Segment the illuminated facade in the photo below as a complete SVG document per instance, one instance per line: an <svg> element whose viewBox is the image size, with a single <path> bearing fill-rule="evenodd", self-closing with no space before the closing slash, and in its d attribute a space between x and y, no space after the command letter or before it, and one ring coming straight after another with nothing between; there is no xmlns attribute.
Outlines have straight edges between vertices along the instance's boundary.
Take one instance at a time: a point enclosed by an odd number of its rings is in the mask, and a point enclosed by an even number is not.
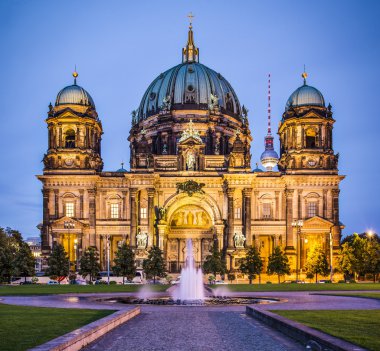
<svg viewBox="0 0 380 351"><path fill-rule="evenodd" d="M277 171L252 170L250 149L252 140L248 123L247 109L241 105L232 87L222 75L199 63L199 50L194 43L192 28L190 24L187 44L182 53L182 63L160 74L149 86L138 109L132 113L132 125L129 136L130 148L130 170L104 171L101 155L102 126L91 96L75 82L59 92L54 106L50 105L47 119L48 131L48 150L44 157L44 173L38 177L43 184L43 212L42 239L43 252L48 255L54 242L61 242L75 265L86 246L96 246L99 250L104 268L107 243L111 245L111 260L119 244L125 241L135 250L139 264L147 255L147 250L153 245L158 245L164 252L168 270L175 274L184 263L186 238L192 238L197 264L203 263L215 240L226 257L228 267L237 268L248 246L255 245L259 247L266 266L268 257L276 245L282 246L289 258L293 269L303 267L308 252L315 245L321 245L328 250L330 230L335 256L338 249L342 227L339 221L339 184L343 177L338 174L338 155L334 154L332 142L333 119L330 105L326 107L322 93L305 83L290 96L278 130L280 141L280 153ZM273 164L273 138L270 134L272 151L265 154L264 161L271 168ZM303 220L302 228L293 226L295 220Z"/></svg>

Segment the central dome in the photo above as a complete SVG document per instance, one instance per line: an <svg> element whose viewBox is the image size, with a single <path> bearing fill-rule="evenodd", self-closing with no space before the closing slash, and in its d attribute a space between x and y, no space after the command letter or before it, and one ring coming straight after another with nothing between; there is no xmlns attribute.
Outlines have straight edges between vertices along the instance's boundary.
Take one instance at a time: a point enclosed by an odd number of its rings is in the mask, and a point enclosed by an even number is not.
<svg viewBox="0 0 380 351"><path fill-rule="evenodd" d="M199 49L194 46L192 28L190 27L187 46L183 50L183 62L160 74L149 86L144 95L137 112L139 121L159 113L164 110L208 110L211 104L219 106L221 112L239 119L241 112L240 104L236 95L231 85L221 74L198 62Z"/></svg>
<svg viewBox="0 0 380 351"><path fill-rule="evenodd" d="M166 103L170 103L172 109L196 109L207 110L212 101L212 95L216 97L222 112L235 117L240 116L240 105L237 97L232 87L226 79L218 73L204 65L197 62L185 62L174 67L159 75L150 85L144 95L139 108L138 113L139 120L144 119L152 115L159 113L164 107Z"/></svg>

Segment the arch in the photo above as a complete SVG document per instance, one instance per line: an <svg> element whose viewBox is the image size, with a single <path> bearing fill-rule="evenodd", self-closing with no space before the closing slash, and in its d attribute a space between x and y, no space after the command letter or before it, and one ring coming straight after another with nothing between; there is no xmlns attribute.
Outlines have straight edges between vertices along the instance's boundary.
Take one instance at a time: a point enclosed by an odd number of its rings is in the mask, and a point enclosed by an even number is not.
<svg viewBox="0 0 380 351"><path fill-rule="evenodd" d="M76 147L75 142L76 138L75 131L72 129L68 129L65 133L65 148L74 148Z"/></svg>
<svg viewBox="0 0 380 351"><path fill-rule="evenodd" d="M222 217L220 209L216 201L210 196L206 194L195 194L190 197L186 194L182 193L173 195L164 203L164 206L167 210L167 217L169 224L172 217L176 210L183 206L188 205L194 205L204 209L208 214L211 218L212 224L216 224L222 222Z"/></svg>
<svg viewBox="0 0 380 351"><path fill-rule="evenodd" d="M305 140L306 148L316 148L317 137L317 133L315 129L311 127L305 130Z"/></svg>

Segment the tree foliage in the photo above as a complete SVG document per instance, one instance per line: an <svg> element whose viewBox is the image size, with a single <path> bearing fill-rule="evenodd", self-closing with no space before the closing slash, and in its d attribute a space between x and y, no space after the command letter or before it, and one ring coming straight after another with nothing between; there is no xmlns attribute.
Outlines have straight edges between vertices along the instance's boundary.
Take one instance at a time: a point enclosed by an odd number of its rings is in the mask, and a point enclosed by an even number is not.
<svg viewBox="0 0 380 351"><path fill-rule="evenodd" d="M143 264L143 268L145 273L149 278L153 278L153 279L154 285L157 277L165 277L166 275L166 271L164 259L162 250L157 246L153 246L149 251L147 259L144 259Z"/></svg>
<svg viewBox="0 0 380 351"><path fill-rule="evenodd" d="M0 227L0 274L1 280L6 280L9 284L11 281L11 277L19 275L26 277L35 273L34 268L35 264L35 260L28 245L23 241L21 233L19 231L8 228L5 229Z"/></svg>
<svg viewBox="0 0 380 351"><path fill-rule="evenodd" d="M268 260L267 273L268 275L277 274L278 276L278 283L280 283L280 277L287 274L290 274L290 266L288 262L288 258L279 246L277 246L273 251L273 253L269 256Z"/></svg>
<svg viewBox="0 0 380 351"><path fill-rule="evenodd" d="M307 258L307 261L305 267L306 271L310 273L315 274L315 281L317 284L318 278L318 274L325 276L329 274L330 270L329 264L328 261L327 256L324 249L320 246L316 246L311 252Z"/></svg>
<svg viewBox="0 0 380 351"><path fill-rule="evenodd" d="M249 284L252 284L252 280L255 279L256 275L260 275L261 272L263 267L263 262L258 249L254 246L249 248L245 257L242 261L240 265L240 271L243 273L248 275L249 280Z"/></svg>
<svg viewBox="0 0 380 351"><path fill-rule="evenodd" d="M132 249L125 243L118 249L115 255L114 264L112 268L113 272L117 275L123 277L123 284L126 276L131 281L135 276L136 270L135 259L135 255Z"/></svg>
<svg viewBox="0 0 380 351"><path fill-rule="evenodd" d="M48 259L48 265L49 267L47 271L47 274L51 276L55 276L59 277L66 276L69 274L69 258L64 248L61 244L57 243L53 245L52 251L49 258Z"/></svg>
<svg viewBox="0 0 380 351"><path fill-rule="evenodd" d="M354 234L347 237L342 241L339 264L341 270L345 276L354 275L355 277L362 276L366 274L372 274L375 282L377 276L380 272L380 243L377 235L370 237L366 235L354 233Z"/></svg>
<svg viewBox="0 0 380 351"><path fill-rule="evenodd" d="M96 247L92 246L89 246L85 251L81 258L80 263L80 269L79 273L84 279L88 274L90 277L90 281L94 281L99 274L100 270L99 255L99 253Z"/></svg>
<svg viewBox="0 0 380 351"><path fill-rule="evenodd" d="M214 242L212 253L206 257L205 261L203 264L203 269L204 273L208 274L211 273L216 277L217 274L224 274L226 271L226 266L225 262L222 257L221 253L218 248L217 242Z"/></svg>

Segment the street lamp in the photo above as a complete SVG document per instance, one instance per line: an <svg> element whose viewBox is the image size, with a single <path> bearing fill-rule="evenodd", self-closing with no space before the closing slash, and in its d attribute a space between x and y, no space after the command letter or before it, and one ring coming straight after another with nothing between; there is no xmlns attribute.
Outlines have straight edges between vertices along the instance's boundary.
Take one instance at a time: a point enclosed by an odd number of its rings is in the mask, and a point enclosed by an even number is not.
<svg viewBox="0 0 380 351"><path fill-rule="evenodd" d="M79 251L78 240L76 237L74 240L75 259L76 263L76 271L80 270L79 269Z"/></svg>
<svg viewBox="0 0 380 351"><path fill-rule="evenodd" d="M297 229L297 245L296 264L296 281L298 284L299 276L299 271L300 247L300 242L301 228L302 228L304 224L303 220L294 220L292 223L292 227Z"/></svg>
<svg viewBox="0 0 380 351"><path fill-rule="evenodd" d="M107 283L109 286L110 282L110 236L108 233L106 236L105 234L106 240L107 258Z"/></svg>
<svg viewBox="0 0 380 351"><path fill-rule="evenodd" d="M72 221L64 221L64 228L68 230L68 246L69 264L69 274L70 272L71 265L70 258L70 229L74 229L75 227L75 223Z"/></svg>
<svg viewBox="0 0 380 351"><path fill-rule="evenodd" d="M331 284L333 281L333 243L332 234L332 230L334 226L333 224L330 228L329 233L329 240L330 258L330 278Z"/></svg>

